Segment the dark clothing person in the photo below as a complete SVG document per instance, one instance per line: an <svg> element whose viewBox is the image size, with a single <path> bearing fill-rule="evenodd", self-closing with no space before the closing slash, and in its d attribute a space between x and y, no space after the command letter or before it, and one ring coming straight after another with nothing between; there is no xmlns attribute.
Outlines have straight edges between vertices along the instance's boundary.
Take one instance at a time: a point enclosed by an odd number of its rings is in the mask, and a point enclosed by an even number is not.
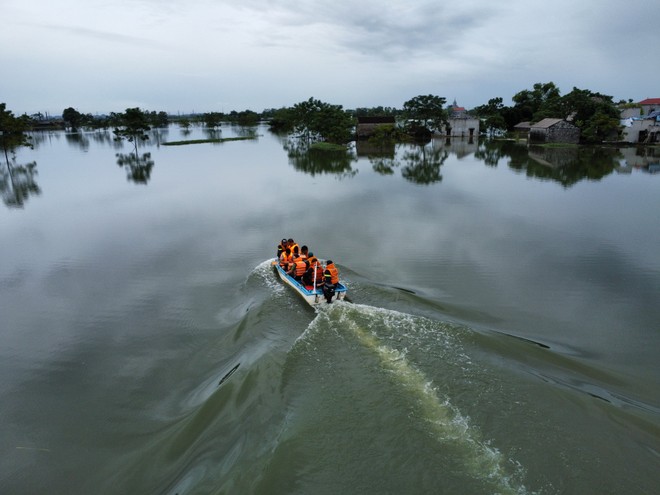
<svg viewBox="0 0 660 495"><path fill-rule="evenodd" d="M339 271L331 260L328 260L324 273L324 279L323 292L327 302L331 304L332 299L335 294L337 285L339 282Z"/></svg>

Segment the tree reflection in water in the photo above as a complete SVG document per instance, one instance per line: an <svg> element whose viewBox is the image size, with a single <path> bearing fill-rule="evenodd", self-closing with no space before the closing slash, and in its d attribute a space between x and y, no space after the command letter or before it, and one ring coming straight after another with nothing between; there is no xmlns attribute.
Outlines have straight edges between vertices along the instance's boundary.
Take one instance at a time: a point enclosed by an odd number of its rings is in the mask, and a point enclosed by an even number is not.
<svg viewBox="0 0 660 495"><path fill-rule="evenodd" d="M34 179L37 174L36 165L35 161L22 165L12 165L7 162L1 172L0 179L0 193L6 206L10 208L23 208L26 201L32 196L41 194L41 190Z"/></svg>
<svg viewBox="0 0 660 495"><path fill-rule="evenodd" d="M402 165L401 174L404 179L417 184L426 185L442 181L440 169L450 154L445 147L436 147L433 141L428 142L407 145L405 150L402 154L398 154L393 143L389 146L383 146L373 142L358 145L358 149L368 158L375 172L382 175L394 175L394 169Z"/></svg>
<svg viewBox="0 0 660 495"><path fill-rule="evenodd" d="M335 174L341 178L352 177L358 172L352 168L352 163L356 161L357 157L349 150L327 150L311 148L303 140L295 139L289 139L284 142L284 148L287 152L289 161L295 170L309 174L313 176L317 174Z"/></svg>
<svg viewBox="0 0 660 495"><path fill-rule="evenodd" d="M518 143L511 141L490 141L483 144L475 155L478 159L482 159L488 166L497 166L500 159L508 159L508 165L511 169L525 172L527 176L543 180L549 180L557 182L567 188L572 186L583 180L589 180L598 181L612 173L620 165L621 153L615 148L588 146L529 146L525 143Z"/></svg>
<svg viewBox="0 0 660 495"><path fill-rule="evenodd" d="M444 148L436 148L432 142L429 144L422 144L416 145L404 153L402 158L403 162L407 163L402 169L402 177L411 182L422 185L427 185L442 181L442 176L440 172L440 168L444 163L449 155L448 151Z"/></svg>
<svg viewBox="0 0 660 495"><path fill-rule="evenodd" d="M128 180L137 184L147 184L150 178L151 171L154 165L154 161L151 158L151 153L145 153L140 156L136 153L125 154L119 153L116 156L118 165L126 170Z"/></svg>

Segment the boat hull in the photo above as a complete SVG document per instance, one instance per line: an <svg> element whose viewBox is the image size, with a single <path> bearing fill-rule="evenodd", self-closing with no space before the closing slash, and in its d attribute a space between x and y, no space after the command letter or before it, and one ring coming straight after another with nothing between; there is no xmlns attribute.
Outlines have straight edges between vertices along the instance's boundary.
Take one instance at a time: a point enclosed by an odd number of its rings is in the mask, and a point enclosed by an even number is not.
<svg viewBox="0 0 660 495"><path fill-rule="evenodd" d="M314 306L328 304L321 288L309 288L304 286L286 273L282 267L275 261L273 261L273 267L281 280L288 285L304 299L310 306ZM331 301L332 302L345 299L347 291L347 289L343 284L338 283Z"/></svg>

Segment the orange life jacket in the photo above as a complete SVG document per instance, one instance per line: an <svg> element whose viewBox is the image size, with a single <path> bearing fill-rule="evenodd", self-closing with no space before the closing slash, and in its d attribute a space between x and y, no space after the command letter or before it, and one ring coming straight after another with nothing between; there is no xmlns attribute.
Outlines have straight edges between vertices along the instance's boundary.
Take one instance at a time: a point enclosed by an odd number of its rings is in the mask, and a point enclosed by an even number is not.
<svg viewBox="0 0 660 495"><path fill-rule="evenodd" d="M286 252L285 252L281 254L279 264L284 268L288 268L288 266L292 261L292 256L291 254L287 255Z"/></svg>
<svg viewBox="0 0 660 495"><path fill-rule="evenodd" d="M335 265L333 264L329 264L331 265L327 265L324 274L324 276L327 283L328 279L331 284L337 284L339 281L339 272Z"/></svg>
<svg viewBox="0 0 660 495"><path fill-rule="evenodd" d="M304 274L307 269L307 265L304 260L300 259L297 259L294 263L294 274L296 277L300 277Z"/></svg>

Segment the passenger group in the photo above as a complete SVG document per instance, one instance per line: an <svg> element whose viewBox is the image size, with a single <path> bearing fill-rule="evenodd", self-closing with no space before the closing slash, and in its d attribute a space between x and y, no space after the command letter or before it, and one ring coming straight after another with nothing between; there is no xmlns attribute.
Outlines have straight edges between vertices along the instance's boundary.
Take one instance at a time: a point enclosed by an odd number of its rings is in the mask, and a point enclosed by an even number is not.
<svg viewBox="0 0 660 495"><path fill-rule="evenodd" d="M329 260L323 265L321 261L310 251L306 245L300 246L291 238L287 239L283 239L277 248L277 257L280 265L286 273L305 286L309 289L321 287L327 299L331 298L335 291L336 287L339 282L339 271L333 262Z"/></svg>

